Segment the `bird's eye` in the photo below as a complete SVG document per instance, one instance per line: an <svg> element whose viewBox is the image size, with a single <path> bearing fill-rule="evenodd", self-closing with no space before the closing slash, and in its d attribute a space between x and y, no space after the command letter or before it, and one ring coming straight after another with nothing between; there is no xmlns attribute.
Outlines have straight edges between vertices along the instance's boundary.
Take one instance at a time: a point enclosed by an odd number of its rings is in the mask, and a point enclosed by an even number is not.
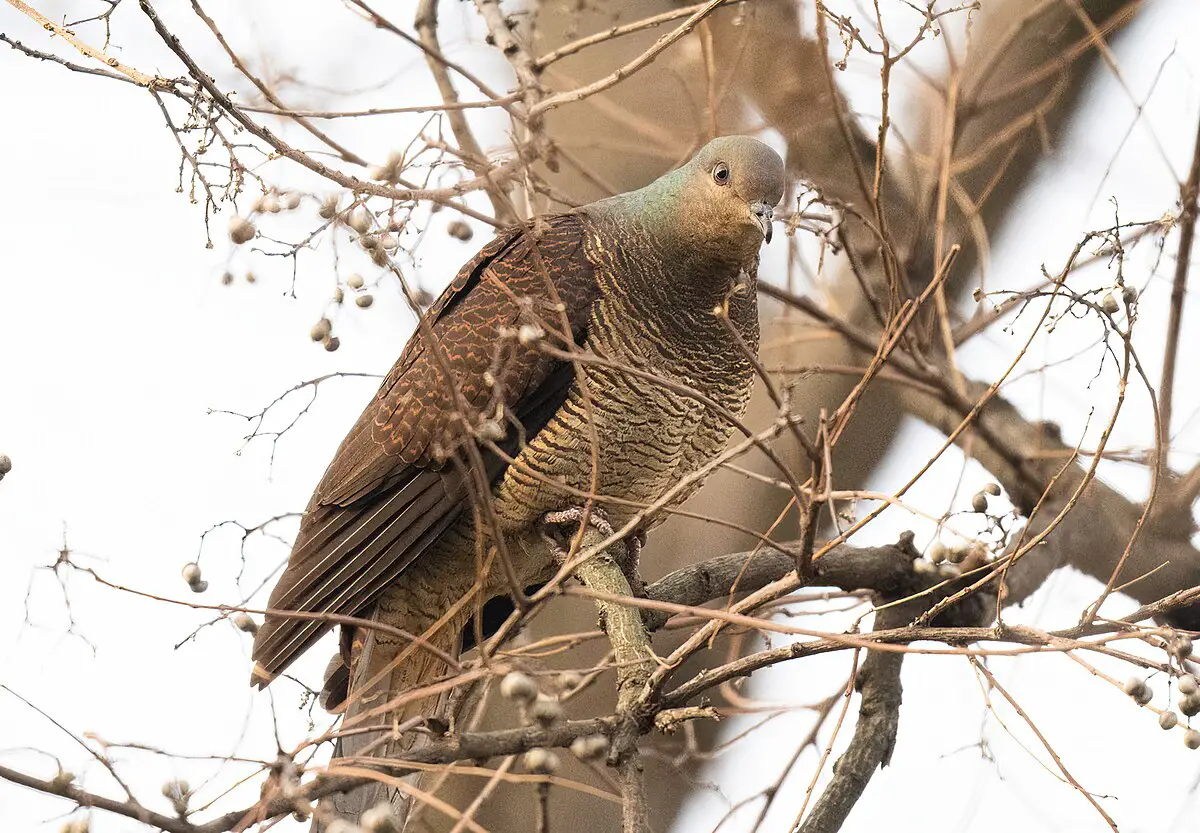
<svg viewBox="0 0 1200 833"><path fill-rule="evenodd" d="M723 186L728 185L730 178L730 171L728 165L723 162L718 162L714 167L712 171L712 175L715 182L719 185Z"/></svg>

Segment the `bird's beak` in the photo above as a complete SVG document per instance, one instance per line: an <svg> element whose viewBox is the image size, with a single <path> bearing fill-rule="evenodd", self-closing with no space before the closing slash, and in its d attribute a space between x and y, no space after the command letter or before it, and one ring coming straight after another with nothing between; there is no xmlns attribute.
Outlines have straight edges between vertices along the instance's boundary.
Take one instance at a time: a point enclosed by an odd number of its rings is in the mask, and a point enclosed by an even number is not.
<svg viewBox="0 0 1200 833"><path fill-rule="evenodd" d="M772 229L773 207L763 202L754 202L750 207L752 219L759 228L763 235L765 242L769 244L772 239Z"/></svg>

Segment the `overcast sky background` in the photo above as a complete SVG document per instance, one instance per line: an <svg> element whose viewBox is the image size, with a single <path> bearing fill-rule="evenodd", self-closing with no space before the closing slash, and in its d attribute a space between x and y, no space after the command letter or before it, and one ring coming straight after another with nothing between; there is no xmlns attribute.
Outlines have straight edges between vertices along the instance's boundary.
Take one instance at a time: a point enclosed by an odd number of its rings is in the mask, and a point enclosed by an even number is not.
<svg viewBox="0 0 1200 833"><path fill-rule="evenodd" d="M301 257L294 298L290 263L228 250L225 213L213 220L215 249L207 250L201 210L175 191L179 153L152 98L131 86L77 75L0 49L0 390L0 451L12 456L15 470L0 484L0 680L75 732L93 732L110 741L149 743L185 755L272 757L276 726L286 748L309 728L297 686L285 683L259 695L248 688L248 638L222 622L175 649L209 614L107 590L78 574L68 584L77 635L72 635L51 564L65 535L76 560L113 582L166 597L215 604L239 599L239 530L225 527L208 537L200 560L211 589L194 597L178 576L206 529L230 518L249 525L302 507L335 447L376 386L371 379L331 379L310 413L280 443L272 468L269 440L243 445L246 423L210 409L255 412L296 382L336 370L384 373L414 325L393 283L382 284L371 310L343 309L334 324L343 348L333 355L308 342L308 328L325 312L336 281L331 247ZM1150 219L1175 206L1178 177L1187 168L1200 104L1200 6L1193 0L1156 0L1115 48L1125 85L1102 72L1073 127L1043 163L1041 184L1030 189L993 245L993 286L1027 287L1043 262L1054 270L1085 229L1111 224L1113 195L1125 219ZM899 745L892 766L876 776L846 830L1087 831L1107 828L1082 797L1029 757L1047 761L1044 751L1004 703L989 717L975 677L961 658L908 659ZM994 661L999 677L1048 735L1074 776L1098 795L1124 831L1193 831L1200 758L1120 694L1061 656ZM398 105L435 99L418 54L398 52L336 3L230 2L206 4L235 45L313 82L362 92L357 101ZM710 783L676 825L678 833L707 830L733 801L774 779L811 718L801 713L779 718L720 758L702 777ZM115 789L98 765L36 712L0 690L0 762L49 775L55 753L99 792ZM1094 362L1028 378L1009 391L1029 412L1054 417L1075 439L1091 406L1111 405L1111 376L1087 385ZM147 804L166 810L157 788L167 777L187 776L205 801L247 769L246 765L172 762L141 751L115 753ZM756 674L754 693L776 703L800 703L831 692L849 660L839 655ZM1052 625L1069 625L1099 590L1091 581L1059 574L1016 618ZM436 291L487 236L464 245L445 236L446 211L430 219L414 276ZM121 58L143 70L178 75L181 68L154 40L132 2L113 19ZM55 830L66 804L0 782L0 824L6 830ZM1200 335L1189 303L1181 365L1176 466L1191 465L1199 445L1189 422L1200 401L1191 382ZM443 3L447 49L505 86L500 61L481 45L467 8ZM1175 237L1157 274L1148 245L1130 263L1131 282L1143 288L1143 320L1164 322ZM913 423L871 487L894 488L941 440L932 431ZM343 124L336 128L376 159L414 129L411 119L383 125ZM949 453L909 497L934 513L942 511L963 466ZM1006 363L1018 338L992 334L963 352L967 369L982 378ZM252 589L287 552L278 541L250 539L241 590ZM806 752L765 830L787 830L816 760ZM1115 446L1146 444L1146 399L1134 391L1114 438ZM43 31L6 6L0 30L36 48L50 48ZM1055 342L1039 343L1039 361L1067 354L1097 331L1068 324ZM901 528L931 529L898 512L888 512L859 542L891 540ZM847 81L861 111L878 110L866 94L875 70L853 63ZM1134 342L1151 367L1161 360L1161 324L1140 330ZM1137 469L1110 466L1104 471L1135 495L1144 482ZM329 654L322 646L293 668L315 682ZM78 3L44 2L38 8L54 19L78 17ZM196 55L214 56L195 27L178 26ZM92 829L106 833L136 826L98 813ZM503 122L481 119L492 147L503 144ZM365 266L342 250L341 276ZM188 17L164 2L162 12L174 26ZM986 475L969 465L964 480L977 488ZM298 213L311 224L317 203L308 200ZM319 709L312 712L318 731L329 723ZM303 103L320 107L320 94L308 91ZM282 217L278 230L304 228ZM734 719L729 737L748 724ZM1112 278L1096 269L1096 286Z"/></svg>

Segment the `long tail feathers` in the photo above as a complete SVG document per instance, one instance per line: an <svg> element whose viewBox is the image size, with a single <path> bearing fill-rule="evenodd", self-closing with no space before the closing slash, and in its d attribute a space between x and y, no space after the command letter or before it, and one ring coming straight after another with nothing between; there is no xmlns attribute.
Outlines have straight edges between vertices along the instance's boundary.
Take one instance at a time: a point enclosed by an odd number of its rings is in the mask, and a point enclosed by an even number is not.
<svg viewBox="0 0 1200 833"><path fill-rule="evenodd" d="M394 757L412 749L428 737L408 730L396 736L395 728L410 728L415 718L445 717L446 694L415 698L394 707L386 705L446 675L451 668L433 652L389 633L358 630L349 646L350 668L336 661L327 668L326 689L330 706L344 708L343 736L338 739L330 766L335 769L340 762L358 767L370 767L369 759ZM384 802L390 805L395 819L402 822L408 811L408 798L401 789L381 781L323 800L312 826L313 833L325 832L330 818L338 817L357 823L364 812ZM429 644L452 657L457 657L463 616L444 617L437 623L413 621L413 617L397 617L380 611L375 618L413 633L424 633ZM349 695L341 705L337 700L347 677L349 681ZM415 785L417 776L406 776L406 782ZM370 726L378 731L361 731Z"/></svg>

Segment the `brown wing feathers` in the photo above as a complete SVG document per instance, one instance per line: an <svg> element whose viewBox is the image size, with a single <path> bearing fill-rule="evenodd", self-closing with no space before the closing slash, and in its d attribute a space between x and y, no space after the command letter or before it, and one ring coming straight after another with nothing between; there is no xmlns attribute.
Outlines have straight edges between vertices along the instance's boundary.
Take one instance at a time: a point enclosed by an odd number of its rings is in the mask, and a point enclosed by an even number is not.
<svg viewBox="0 0 1200 833"><path fill-rule="evenodd" d="M313 496L287 567L268 601L271 609L363 615L384 588L437 539L461 512L466 497L462 473L442 463L435 446L457 440L455 402L437 362L419 333L414 335L377 393L343 443ZM548 218L536 245L543 268L532 255L529 237L519 229L499 236L466 265L428 313L427 322L454 374L458 396L477 412L493 406L498 383L503 403L521 424L527 439L543 427L564 400L574 373L570 365L546 357L536 349L510 342L499 374L493 366L502 330L519 324L531 306L551 310L544 274L554 274L557 298L563 303L576 341L583 339L590 306L599 291L583 249L583 217L569 214ZM258 666L253 682L264 686L331 627L328 623L268 615L256 639L253 654ZM498 456L485 454L489 476L494 483L506 467ZM516 450L515 436L503 443Z"/></svg>

